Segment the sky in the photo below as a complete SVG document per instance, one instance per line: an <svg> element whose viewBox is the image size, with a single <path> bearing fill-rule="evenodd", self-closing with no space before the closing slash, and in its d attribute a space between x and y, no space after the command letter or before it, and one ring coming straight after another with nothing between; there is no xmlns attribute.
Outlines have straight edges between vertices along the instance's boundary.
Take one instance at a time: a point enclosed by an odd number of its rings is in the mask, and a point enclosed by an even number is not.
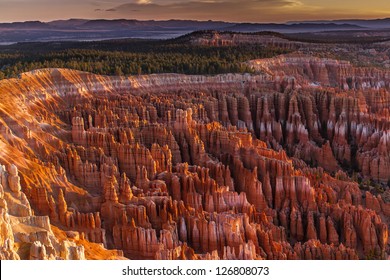
<svg viewBox="0 0 390 280"><path fill-rule="evenodd" d="M0 0L0 22L9 22L33 20L48 21L59 19L79 18L92 19L116 19L120 18L146 20L152 19L156 20L177 19L212 20L218 20L234 22L281 22L306 20L342 19L361 18L365 19L390 17L390 0L384 0L255 0L127 0Z"/></svg>

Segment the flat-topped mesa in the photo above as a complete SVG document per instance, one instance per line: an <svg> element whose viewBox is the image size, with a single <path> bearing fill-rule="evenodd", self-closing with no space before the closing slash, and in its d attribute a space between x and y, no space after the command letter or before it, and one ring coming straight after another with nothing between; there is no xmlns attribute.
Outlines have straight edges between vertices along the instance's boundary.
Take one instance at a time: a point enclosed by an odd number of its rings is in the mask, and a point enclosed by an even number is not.
<svg viewBox="0 0 390 280"><path fill-rule="evenodd" d="M390 103L387 74L377 69L363 71L346 63L325 59L286 56L258 62L264 75L232 74L212 76L191 76L171 74L127 77L99 76L66 69L49 69L27 73L16 79L0 81L1 108L0 162L8 167L0 166L0 257L6 259L51 259L116 258L124 256L135 259L356 259L371 258L386 259L389 255L388 232L390 209L390 197L384 189L390 177L388 165L390 148L388 108ZM359 189L369 180L377 181L363 192ZM122 251L109 251L104 248L112 248ZM358 75L350 81L349 75ZM357 175L350 179L352 171Z"/></svg>
<svg viewBox="0 0 390 280"><path fill-rule="evenodd" d="M308 45L307 43L292 41L282 38L282 36L265 34L254 34L236 33L232 32L230 33L226 32L222 33L217 31L212 31L208 32L204 32L203 34L197 34L191 39L191 43L196 45L207 46L236 46L252 44L259 45L270 46L285 49L297 49L304 46Z"/></svg>

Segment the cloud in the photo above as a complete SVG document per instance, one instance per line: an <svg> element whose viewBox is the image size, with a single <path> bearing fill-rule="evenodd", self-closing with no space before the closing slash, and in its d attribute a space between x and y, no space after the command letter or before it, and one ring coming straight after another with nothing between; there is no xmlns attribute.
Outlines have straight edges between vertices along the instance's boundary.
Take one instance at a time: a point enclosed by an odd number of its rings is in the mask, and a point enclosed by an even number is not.
<svg viewBox="0 0 390 280"><path fill-rule="evenodd" d="M389 16L390 0L377 0L373 1L361 0L234 0L65 0L0 0L0 21L49 20L72 18L134 18L142 20L151 19L159 20L166 19L179 19L218 20L242 22L283 22L293 20L304 20L346 18L376 18ZM94 11L99 7L102 11Z"/></svg>
<svg viewBox="0 0 390 280"><path fill-rule="evenodd" d="M138 11L137 15L138 19L186 19L209 20L245 21L260 22L270 20L271 15L279 15L285 11L289 11L294 8L302 6L302 2L295 0L205 0L181 1L177 0L134 0L130 2L116 7L118 16L123 17L129 16L136 10Z"/></svg>

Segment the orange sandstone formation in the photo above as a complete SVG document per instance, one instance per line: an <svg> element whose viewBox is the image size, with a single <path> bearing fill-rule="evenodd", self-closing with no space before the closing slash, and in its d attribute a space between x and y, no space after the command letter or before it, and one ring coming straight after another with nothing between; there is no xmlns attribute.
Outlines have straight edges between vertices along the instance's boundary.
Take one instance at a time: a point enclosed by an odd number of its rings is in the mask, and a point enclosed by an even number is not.
<svg viewBox="0 0 390 280"><path fill-rule="evenodd" d="M390 114L389 73L374 69L358 69L344 62L297 56L251 62L261 73L254 75L227 74L210 77L168 74L132 77L106 77L62 69L45 69L23 74L20 78L0 81L0 203L0 259L88 259L96 251L95 258L168 259L330 259L389 258L388 231L390 204L387 193L363 192L346 172L352 171L385 187L390 178Z"/></svg>

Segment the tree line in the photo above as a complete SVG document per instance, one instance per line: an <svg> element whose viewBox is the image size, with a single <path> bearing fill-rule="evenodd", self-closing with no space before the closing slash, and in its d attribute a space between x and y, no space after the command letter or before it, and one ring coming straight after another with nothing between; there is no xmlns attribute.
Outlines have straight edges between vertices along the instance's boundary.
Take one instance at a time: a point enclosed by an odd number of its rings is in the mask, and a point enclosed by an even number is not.
<svg viewBox="0 0 390 280"><path fill-rule="evenodd" d="M24 43L11 46L0 47L0 79L4 78L15 77L20 73L42 68L67 68L107 75L132 75L160 73L205 74L240 73L253 71L241 62L253 59L271 57L288 52L288 50L272 47L265 47L257 45L231 46L225 47L195 46L188 43L180 43L176 41L140 40L113 40L100 42L76 42Z"/></svg>

